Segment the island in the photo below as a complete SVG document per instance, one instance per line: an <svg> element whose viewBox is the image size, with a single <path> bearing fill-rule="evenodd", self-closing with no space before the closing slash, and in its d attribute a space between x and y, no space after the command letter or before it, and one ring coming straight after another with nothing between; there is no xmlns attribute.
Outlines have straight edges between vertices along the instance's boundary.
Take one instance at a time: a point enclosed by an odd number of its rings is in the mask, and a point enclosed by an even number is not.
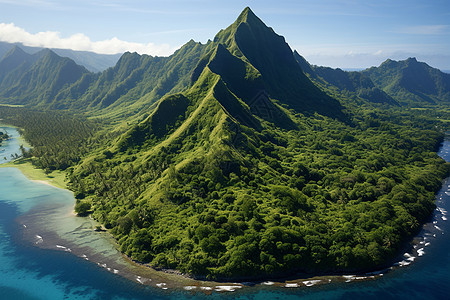
<svg viewBox="0 0 450 300"><path fill-rule="evenodd" d="M5 101L25 107L0 106L0 117L7 123L23 128L23 136L33 147L23 153L25 159L48 174L62 171L67 177L67 185L76 198L75 211L81 216L89 215L102 224L117 241L120 251L135 261L158 270L176 270L193 278L232 281L261 280L299 274L337 274L375 270L391 264L433 211L435 194L450 171L450 165L435 154L449 125L450 76L412 58L404 61L387 61L380 66L357 72L313 66L289 47L284 38L262 22L249 8L245 8L236 21L205 44L190 41L169 57L155 57L126 52L114 67L100 73L93 73L48 49L34 57L15 47L1 62L27 61L29 68L21 67L29 79L22 83L23 74L16 79L25 88L18 90L12 86L0 95ZM427 82L425 87L416 82Z"/></svg>

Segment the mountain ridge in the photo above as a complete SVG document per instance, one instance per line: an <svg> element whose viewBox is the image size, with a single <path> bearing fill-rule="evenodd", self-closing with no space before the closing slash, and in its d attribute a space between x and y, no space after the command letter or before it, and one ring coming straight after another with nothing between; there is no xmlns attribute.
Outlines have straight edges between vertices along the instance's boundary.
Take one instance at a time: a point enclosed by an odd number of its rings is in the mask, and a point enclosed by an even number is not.
<svg viewBox="0 0 450 300"><path fill-rule="evenodd" d="M384 62L378 67L372 67L361 72L368 75L378 87L382 89L406 105L415 105L414 102L424 105L443 103L450 103L450 75L442 72L422 62L418 62L416 58L409 58L402 61L396 61L389 59Z"/></svg>
<svg viewBox="0 0 450 300"><path fill-rule="evenodd" d="M115 54L99 54L94 52L86 51L79 51L68 49L62 49L52 48L52 51L63 57L67 57L72 59L78 64L83 66L87 69L92 72L101 72L115 64L122 54L121 53ZM34 47L26 46L21 43L12 43L4 42L0 41L0 59L9 51L16 46L18 46L28 54L34 54L44 49L44 47Z"/></svg>

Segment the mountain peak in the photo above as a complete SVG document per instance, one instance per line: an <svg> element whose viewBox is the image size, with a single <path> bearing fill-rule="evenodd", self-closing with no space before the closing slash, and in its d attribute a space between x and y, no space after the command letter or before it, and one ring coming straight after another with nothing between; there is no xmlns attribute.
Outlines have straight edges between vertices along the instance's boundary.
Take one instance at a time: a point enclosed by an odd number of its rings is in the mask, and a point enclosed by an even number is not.
<svg viewBox="0 0 450 300"><path fill-rule="evenodd" d="M246 23L253 26L256 25L261 25L265 26L261 19L258 18L250 8L251 7L246 7L241 13L237 19L235 23L236 24L238 25L242 23Z"/></svg>
<svg viewBox="0 0 450 300"><path fill-rule="evenodd" d="M241 13L238 17L237 20L241 20L242 21L247 20L247 18L257 18L257 17L254 13L250 8L251 7L246 7Z"/></svg>
<svg viewBox="0 0 450 300"><path fill-rule="evenodd" d="M5 59L9 57L22 57L29 56L29 54L28 54L22 50L19 46L16 45L8 51L4 56L2 59Z"/></svg>

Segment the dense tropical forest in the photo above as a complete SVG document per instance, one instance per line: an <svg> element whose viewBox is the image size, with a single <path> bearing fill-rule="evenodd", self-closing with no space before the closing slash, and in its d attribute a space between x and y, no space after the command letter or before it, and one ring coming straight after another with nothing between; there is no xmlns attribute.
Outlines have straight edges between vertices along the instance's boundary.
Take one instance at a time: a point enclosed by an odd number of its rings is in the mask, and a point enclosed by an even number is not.
<svg viewBox="0 0 450 300"><path fill-rule="evenodd" d="M98 125L94 122L81 117L77 117L69 114L56 111L41 111L19 107L0 106L0 116L2 116L2 122L19 127L21 134L33 147L27 151L22 145L21 149L23 157L28 159L37 167L43 169L48 173L54 170L64 170L80 161L81 157L85 156L88 152L95 145L93 137Z"/></svg>
<svg viewBox="0 0 450 300"><path fill-rule="evenodd" d="M84 216L89 214L104 225L117 240L121 251L134 260L159 269L175 269L198 278L238 280L284 276L298 272L353 272L376 269L389 263L433 212L435 194L450 171L450 165L438 157L436 152L450 123L448 75L412 60L402 63L385 63L378 69L355 72L312 66L297 53L293 53L284 40L246 8L234 23L204 45L191 41L169 58L161 58L125 53L115 67L95 75L47 52L31 57L15 49L0 62L11 70L0 74L0 86L8 86L1 95L5 101L18 101L28 107L0 106L0 116L5 122L22 128L24 137L34 146L22 154L36 166L47 171L66 170L69 188L75 192L77 214ZM413 67L427 83L424 90L406 81L410 76ZM45 79L45 66L53 63L58 86ZM25 73L29 81L26 90L18 89ZM393 85L378 79L391 73ZM28 102L28 96L44 92ZM76 71L64 81L69 69Z"/></svg>

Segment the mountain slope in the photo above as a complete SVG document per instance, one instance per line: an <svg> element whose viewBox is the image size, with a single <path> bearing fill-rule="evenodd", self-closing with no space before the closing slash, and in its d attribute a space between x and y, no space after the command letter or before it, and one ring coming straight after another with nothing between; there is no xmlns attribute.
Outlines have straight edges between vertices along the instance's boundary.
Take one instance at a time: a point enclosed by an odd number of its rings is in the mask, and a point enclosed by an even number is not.
<svg viewBox="0 0 450 300"><path fill-rule="evenodd" d="M139 115L143 113L147 113L149 108L158 100L166 94L178 92L188 87L190 82L190 75L201 55L203 55L207 45L203 45L192 40L168 57L155 57L133 53L125 53L113 68L108 69L102 73L83 78L78 82L68 88L61 91L54 100L54 107L87 110L92 114L96 114L116 119Z"/></svg>
<svg viewBox="0 0 450 300"><path fill-rule="evenodd" d="M226 29L219 32L215 37L214 42L224 44L229 50L233 54L242 59L246 60L259 71L265 86L267 92L270 98L278 100L299 112L318 112L322 114L337 117L342 117L341 112L342 108L338 102L323 93L302 73L301 69L294 59L292 51L283 37L276 34L272 29L268 27L247 7L234 23Z"/></svg>
<svg viewBox="0 0 450 300"><path fill-rule="evenodd" d="M387 60L378 67L374 67L364 70L363 73L371 78L374 83L392 97L403 104L410 105L446 104L450 102L450 74L443 73L437 69L433 68L422 62L418 62L415 58L411 58L401 61Z"/></svg>
<svg viewBox="0 0 450 300"><path fill-rule="evenodd" d="M12 50L11 55L7 55L0 61L0 65L9 65L14 69L4 75L1 83L3 88L0 92L0 96L7 103L32 105L48 107L48 102L63 88L75 82L88 72L85 68L76 64L70 59L60 57L50 50L43 50L33 55L29 55L19 50L17 47Z"/></svg>
<svg viewBox="0 0 450 300"><path fill-rule="evenodd" d="M16 46L6 53L0 61L0 88L4 89L9 87L14 84L18 77L27 70L36 59L36 57L26 53L20 48Z"/></svg>

